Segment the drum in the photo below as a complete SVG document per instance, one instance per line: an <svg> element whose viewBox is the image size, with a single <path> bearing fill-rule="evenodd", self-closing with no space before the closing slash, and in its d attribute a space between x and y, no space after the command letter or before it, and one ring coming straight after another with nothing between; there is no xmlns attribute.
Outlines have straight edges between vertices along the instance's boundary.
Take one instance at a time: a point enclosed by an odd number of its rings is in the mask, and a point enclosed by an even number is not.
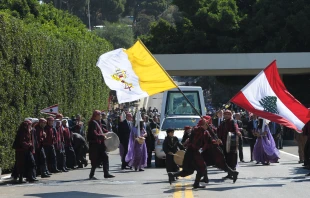
<svg viewBox="0 0 310 198"><path fill-rule="evenodd" d="M234 133L230 132L229 131L227 135L226 146L226 152L229 153L236 152L238 148L238 139L239 139L237 135Z"/></svg>
<svg viewBox="0 0 310 198"><path fill-rule="evenodd" d="M116 150L119 146L120 144L119 137L113 132L107 132L109 133L105 133L105 134L107 138L104 142L106 147L106 151L109 152Z"/></svg>
<svg viewBox="0 0 310 198"><path fill-rule="evenodd" d="M184 157L185 153L185 151L181 150L180 150L176 152L173 157L174 161L177 165L182 166L183 164Z"/></svg>

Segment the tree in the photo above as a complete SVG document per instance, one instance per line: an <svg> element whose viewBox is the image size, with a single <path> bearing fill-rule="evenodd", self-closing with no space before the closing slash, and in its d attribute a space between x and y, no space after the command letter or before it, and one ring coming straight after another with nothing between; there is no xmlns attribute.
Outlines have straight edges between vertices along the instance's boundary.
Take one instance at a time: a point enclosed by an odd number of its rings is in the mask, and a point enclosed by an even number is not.
<svg viewBox="0 0 310 198"><path fill-rule="evenodd" d="M128 48L132 46L134 42L134 37L132 27L124 24L116 23L111 23L105 22L105 25L103 29L98 29L94 31L97 35L111 42L115 49L120 48Z"/></svg>

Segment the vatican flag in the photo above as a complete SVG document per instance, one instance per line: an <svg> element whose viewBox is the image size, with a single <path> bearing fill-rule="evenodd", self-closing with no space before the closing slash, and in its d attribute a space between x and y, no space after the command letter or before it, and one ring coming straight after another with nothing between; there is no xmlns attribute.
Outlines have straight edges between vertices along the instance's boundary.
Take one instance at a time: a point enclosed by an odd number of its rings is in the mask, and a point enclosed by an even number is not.
<svg viewBox="0 0 310 198"><path fill-rule="evenodd" d="M111 51L101 55L98 60L97 65L101 70L105 83L111 90L115 90L117 93L117 98L119 103L129 102L153 95L157 93L177 87L176 83L172 79L169 75L149 51L144 45L141 40L138 40L132 47L127 50L122 48Z"/></svg>

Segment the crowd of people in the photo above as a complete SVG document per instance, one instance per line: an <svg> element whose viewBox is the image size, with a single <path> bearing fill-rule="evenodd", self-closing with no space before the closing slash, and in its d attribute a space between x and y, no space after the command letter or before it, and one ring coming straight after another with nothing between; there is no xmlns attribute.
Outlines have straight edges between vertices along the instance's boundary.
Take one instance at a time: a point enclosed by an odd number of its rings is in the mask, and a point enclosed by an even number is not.
<svg viewBox="0 0 310 198"><path fill-rule="evenodd" d="M66 172L71 169L82 168L89 165L85 155L88 151L91 164L90 179L94 179L96 167L103 168L104 178L111 178L115 176L109 173L109 159L105 143L107 138L106 133L113 132L117 134L120 142L121 170L132 169L143 172L145 167L151 167L151 163L155 140L153 130L159 128L159 111L155 108L147 110L143 108L135 112L125 108L123 110L117 109L107 112L95 110L87 125L87 134L80 115L77 115L73 122L63 118L63 114L57 114L56 117L41 118L37 121L27 119L22 122L17 132L13 146L16 152L16 161L12 175L15 180L22 183L24 178L30 182L37 181L37 176L41 174L41 178L50 177L53 173ZM248 114L248 119L244 119L244 113L234 113L228 109L217 111L216 116L212 117L208 115L202 117L196 126L184 126L184 135L181 142L174 135L174 129L168 129L166 138L163 144L163 150L166 155L166 168L170 183L181 177L192 174L196 169L197 173L194 184L195 189L201 187L199 181L208 182L207 166L214 166L228 173L224 179L230 179L236 182L238 175L236 169L239 155L240 162L244 162L243 153L243 144L245 140L250 144L251 156L251 162L255 160L257 164L267 165L279 162L279 149L282 148L282 143L277 143L283 133L284 127L276 123L267 121L252 114ZM295 132L295 139L298 143L300 159L298 163L303 163L306 169L310 169L309 157L309 149L310 125L308 122L302 133ZM178 150L186 150L181 171L172 158ZM141 114L140 119L135 119L137 113ZM229 132L232 139L227 140ZM231 140L232 146L226 143Z"/></svg>
<svg viewBox="0 0 310 198"><path fill-rule="evenodd" d="M49 177L54 173L67 172L71 169L82 168L87 166L88 162L86 158L86 154L88 150L88 145L85 139L84 125L81 121L81 116L77 114L76 119L71 128L69 128L68 120L63 118L63 114L57 114L55 118L51 116L46 119L45 118L35 119L25 119L20 125L17 131L13 145L15 152L15 165L12 174L13 179L20 183L24 182L23 178L26 178L26 181L31 182L37 181L37 176L40 175L42 179Z"/></svg>

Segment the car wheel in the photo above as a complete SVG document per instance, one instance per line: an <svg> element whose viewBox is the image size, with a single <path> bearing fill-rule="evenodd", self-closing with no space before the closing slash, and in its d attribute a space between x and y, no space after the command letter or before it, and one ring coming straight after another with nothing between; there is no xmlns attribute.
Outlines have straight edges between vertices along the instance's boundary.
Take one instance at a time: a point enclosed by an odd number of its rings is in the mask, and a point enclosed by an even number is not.
<svg viewBox="0 0 310 198"><path fill-rule="evenodd" d="M156 156L155 157L155 167L160 168L161 167L165 167L165 160L163 159L161 159Z"/></svg>

